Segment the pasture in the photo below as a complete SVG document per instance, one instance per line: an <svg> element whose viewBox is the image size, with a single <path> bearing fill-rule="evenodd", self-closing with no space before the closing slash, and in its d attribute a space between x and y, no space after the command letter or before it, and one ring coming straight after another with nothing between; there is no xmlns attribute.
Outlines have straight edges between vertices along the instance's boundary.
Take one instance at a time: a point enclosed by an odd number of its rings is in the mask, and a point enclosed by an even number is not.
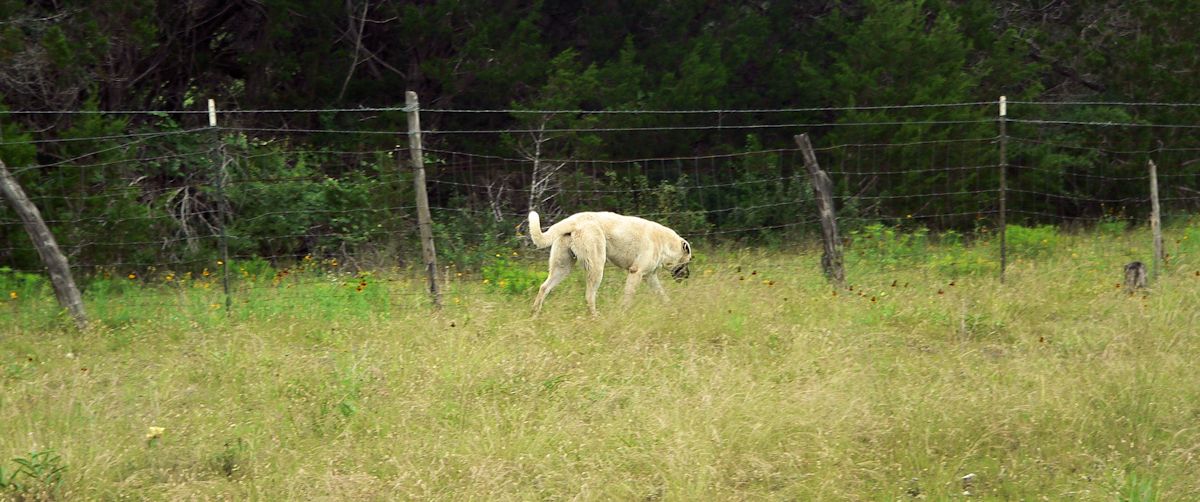
<svg viewBox="0 0 1200 502"><path fill-rule="evenodd" d="M1151 256L1145 230L1102 229L1081 234L1009 232L1013 258L1003 285L996 278L995 243L931 242L877 228L858 233L847 257L851 290L834 290L820 275L816 245L768 250L698 247L690 281L666 284L672 301L662 305L644 286L630 312L616 310L623 273L607 269L597 319L586 316L579 271L552 294L540 319L529 315L533 293L511 286L544 271L545 254L518 249L493 276L451 271L442 312L431 314L418 277L404 271L351 274L317 263L279 279L279 269L241 270L244 290L227 316L219 297L220 282L199 274L116 270L87 288L86 300L98 327L77 333L52 311L45 288L18 291L12 276L0 309L0 496L68 500L913 500L1184 500L1200 496L1200 319L1200 226L1168 227L1169 260L1148 291L1130 295L1118 288L1123 263Z"/></svg>

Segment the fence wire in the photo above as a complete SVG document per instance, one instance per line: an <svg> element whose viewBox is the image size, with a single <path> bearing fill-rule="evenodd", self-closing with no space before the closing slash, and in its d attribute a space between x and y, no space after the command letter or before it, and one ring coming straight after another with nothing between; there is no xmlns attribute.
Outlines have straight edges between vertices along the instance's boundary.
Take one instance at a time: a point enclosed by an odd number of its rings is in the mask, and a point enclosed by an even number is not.
<svg viewBox="0 0 1200 502"><path fill-rule="evenodd" d="M921 244L941 238L994 246L1005 196L1007 225L1020 227L1127 228L1145 224L1150 214L1148 161L1155 161L1164 221L1187 223L1200 211L1200 127L1189 113L1197 104L1009 102L1026 116L1009 118L1002 138L993 102L951 104L745 110L423 110L430 115L467 117L425 132L426 188L447 298L483 298L488 290L455 288L456 282L478 284L496 264L545 259L529 246L523 225L530 209L541 211L546 226L576 211L609 210L662 222L703 249L721 246L785 246L809 250L820 229L812 186L791 134L810 133L819 163L834 182L834 200L848 258L858 263L925 257ZM422 267L407 132L378 117L403 117L406 107L362 109L222 111L222 127L185 126L162 117L191 123L204 117L195 111L61 112L64 117L116 116L125 129L84 134L53 129L0 139L0 153L53 232L89 295L123 294L129 303L206 312L225 308L222 274L230 274L234 310L245 301L296 307L312 301L368 302L382 310L421 302L427 293L415 275ZM39 259L14 211L0 206L0 279L13 300L46 293ZM755 265L727 257L709 257L706 266L740 277L733 267L818 269L818 259L796 261L794 265ZM1080 118L1138 107L1181 111L1179 117L1149 123L1131 111L1109 121ZM475 117L511 117L507 127L469 126ZM0 116L5 121L52 113L11 111ZM1007 191L999 188L1002 169L1007 174Z"/></svg>

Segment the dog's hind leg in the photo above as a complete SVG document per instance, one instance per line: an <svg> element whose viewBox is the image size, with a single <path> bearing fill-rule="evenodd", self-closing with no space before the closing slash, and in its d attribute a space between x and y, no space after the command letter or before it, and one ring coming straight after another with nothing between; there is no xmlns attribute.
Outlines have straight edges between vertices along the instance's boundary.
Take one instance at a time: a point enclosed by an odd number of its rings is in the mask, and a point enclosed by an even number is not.
<svg viewBox="0 0 1200 502"><path fill-rule="evenodd" d="M571 271L574 259L571 254L570 247L570 237L564 237L556 240L552 245L549 261L549 273L547 278L541 285L533 306L534 315L539 313L546 297Z"/></svg>
<svg viewBox="0 0 1200 502"><path fill-rule="evenodd" d="M594 316L598 315L596 304L598 290L603 277L604 269L607 259L606 255L607 247L605 236L601 228L593 226L587 226L576 230L572 235L573 241L571 248L586 272L586 286L585 297L590 313Z"/></svg>

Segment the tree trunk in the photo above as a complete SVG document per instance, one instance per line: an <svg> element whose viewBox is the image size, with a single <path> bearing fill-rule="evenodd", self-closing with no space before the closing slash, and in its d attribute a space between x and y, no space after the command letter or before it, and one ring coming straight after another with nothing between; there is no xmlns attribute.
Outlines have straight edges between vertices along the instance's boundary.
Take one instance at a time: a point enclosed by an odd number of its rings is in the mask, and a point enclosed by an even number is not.
<svg viewBox="0 0 1200 502"><path fill-rule="evenodd" d="M79 330L87 327L87 319L81 296L71 274L69 264L57 244L56 240L44 222L37 207L31 202L20 185L10 173L2 160L0 160L0 192L18 214L42 261L48 270L55 294L60 305L70 312Z"/></svg>

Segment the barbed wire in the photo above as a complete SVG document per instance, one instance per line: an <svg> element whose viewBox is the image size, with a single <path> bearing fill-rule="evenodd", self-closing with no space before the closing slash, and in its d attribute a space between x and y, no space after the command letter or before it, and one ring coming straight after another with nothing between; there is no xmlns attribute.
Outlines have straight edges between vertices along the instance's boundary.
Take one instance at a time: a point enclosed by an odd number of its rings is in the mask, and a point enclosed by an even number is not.
<svg viewBox="0 0 1200 502"><path fill-rule="evenodd" d="M1111 176L1099 174L1094 174L1084 171L1074 170L1068 171L1051 169L1020 164L1015 164L1011 163L1007 165L1014 169L1035 172L1074 177L1080 177L1112 181L1148 181L1150 175L1146 174L1135 176ZM1159 177L1186 176L1184 175L1172 175L1158 174Z"/></svg>
<svg viewBox="0 0 1200 502"><path fill-rule="evenodd" d="M8 146L34 144L65 143L95 141L106 141L123 139L168 136L183 134L187 134L212 129L211 128L195 128L164 132L160 131L152 131L136 133L128 133L117 135L71 137L33 139L16 141L0 140L0 146Z"/></svg>
<svg viewBox="0 0 1200 502"><path fill-rule="evenodd" d="M11 170L17 174L31 170L64 165L75 162L81 159L112 151L128 148L135 145L143 143L147 140L152 138L165 137L194 132L200 129L189 130L134 136L134 140L128 142L75 156L70 158L47 164L37 164L20 167L15 167Z"/></svg>
<svg viewBox="0 0 1200 502"><path fill-rule="evenodd" d="M43 147L42 158L80 142L120 143L54 162L14 168L48 173L29 197L43 208L46 223L65 230L61 245L74 261L71 269L87 278L105 274L137 284L160 284L163 273L208 270L207 282L220 275L218 259L228 260L235 300L292 304L332 294L356 295L353 270L388 270L414 248L416 204L396 200L411 194L407 154L407 131L233 126L10 142ZM959 230L972 242L993 246L999 208L1000 139L1023 147L1010 150L1006 213L1010 224L1048 222L1075 226L1111 221L1141 222L1149 211L1148 175L1140 166L1148 155L1167 166L1158 176L1164 215L1187 215L1188 208L1200 208L1200 173L1187 173L1188 155L1200 147L1159 145L1142 149L1133 140L1089 143L1086 135L1034 138L1039 131L1113 127L1190 130L1200 126L1008 118L1022 135L991 135L987 127L952 127L999 122L997 116L970 120L893 120L898 114L879 122L829 121L782 123L562 128L558 129L475 129L422 131L425 135L634 132L926 126L941 138L886 142L870 141L887 134L832 134L829 144L813 147L835 187L834 199L850 262L872 263L872 225L883 225L899 233L928 231L932 243L943 229ZM441 260L462 263L461 271L479 270L487 260L461 254L492 247L526 250L528 240L507 227L526 218L530 193L550 193L551 215L570 205L592 209L608 203L629 214L679 224L680 235L703 243L741 245L777 238L800 242L817 234L819 218L796 146L745 151L621 159L536 159L544 163L564 163L546 192L533 188L532 159L443 148L425 148L429 209L433 214ZM927 105L739 110L421 110L430 113L736 114L908 110L997 105L992 102ZM342 260L327 271L289 279L301 287L328 284L329 292L291 292L268 277L244 278L240 273L273 273L305 260L304 252ZM389 301L429 302L415 266L402 277L367 279ZM724 256L702 260L720 274L740 275L734 265L770 270L817 269L816 261L807 256L788 263L754 263ZM358 138L361 149L313 148L319 141L287 135L348 134L391 138L378 140ZM30 257L32 248L10 238L0 250L0 262L8 271L23 272L3 261ZM20 222L0 206L0 236L18 235ZM173 209L170 197L182 192L201 201L186 211ZM185 142L152 143L182 134L203 134L198 147ZM315 110L223 110L220 114L305 113ZM223 304L217 283L204 299L185 305L207 308L206 301ZM404 107L322 110L326 112L404 112ZM217 259L222 223L232 252ZM920 260L924 251L890 250L891 256ZM464 298L493 298L494 290L456 292ZM459 223L488 230L451 234ZM1046 163L1029 151L1062 156ZM265 263L263 272L254 272L248 262ZM1200 106L1192 104L1145 103L1149 106ZM123 148L119 159L99 157ZM394 160L399 168L380 169Z"/></svg>
<svg viewBox="0 0 1200 502"><path fill-rule="evenodd" d="M900 110L952 108L959 107L998 106L999 100L945 103L838 106L762 108L687 109L535 109L513 108L489 109L417 108L422 112L437 113L489 114L593 114L598 115L621 114L735 114ZM144 109L140 110L0 110L0 115L204 115L210 112L206 109ZM414 109L406 106L351 107L333 108L248 109L216 109L217 115L232 114L273 114L410 112ZM1088 101L1057 101L1007 100L1007 104L1046 107L1081 106L1160 107L1174 107L1189 108L1200 107L1200 103L1176 102Z"/></svg>
<svg viewBox="0 0 1200 502"><path fill-rule="evenodd" d="M1109 121L1085 121L1063 120L1029 119L1009 118L1006 120L1011 123L1043 125L1071 125L1101 127L1131 127L1154 128L1181 129L1200 129L1200 125L1192 124L1165 124Z"/></svg>
<svg viewBox="0 0 1200 502"><path fill-rule="evenodd" d="M422 149L426 153L432 153L462 157L494 160L515 163L529 163L535 160L547 163L559 163L564 162L580 164L626 164L677 161L693 161L737 158L782 153L794 153L800 150L796 148L779 148L729 153L707 154L688 156L661 157L622 159L604 159L524 158L506 157L495 155L468 153L451 150L431 149Z"/></svg>
<svg viewBox="0 0 1200 502"><path fill-rule="evenodd" d="M648 126L638 127L553 128L525 129L476 129L422 130L421 135L455 135L576 133L693 131L773 129L787 128L856 127L915 125L963 125L987 123L994 123L995 119L977 119L973 120L926 120L863 122L821 122L799 123L756 124ZM218 127L222 130L241 132L257 132L299 134L354 134L377 135L408 135L406 131L341 130L329 129L275 128L248 127Z"/></svg>
<svg viewBox="0 0 1200 502"><path fill-rule="evenodd" d="M734 182L688 185L671 184L673 188L680 190L699 190L703 189L778 183L785 181L793 181L805 175L797 174L793 176L748 180ZM598 188L584 188L580 189L568 188L557 188L556 192L582 194L586 193L599 194L611 194L616 193L627 194L645 192L654 192L662 188L658 186L648 186L644 188L626 188L620 189ZM478 183L467 183L436 179L429 179L427 183L437 185L444 185L475 189L485 189L492 185ZM534 191L530 188L523 188L517 187L508 189L520 193L529 193Z"/></svg>
<svg viewBox="0 0 1200 502"><path fill-rule="evenodd" d="M1060 149L1096 151L1102 153L1118 155L1147 155L1165 152L1196 152L1200 151L1200 146L1194 147L1170 147L1162 145L1151 148L1136 150L1116 150L1093 144L1069 144L1047 140L1008 135L1008 140L1012 142L1033 144L1047 146Z"/></svg>
<svg viewBox="0 0 1200 502"><path fill-rule="evenodd" d="M644 109L640 110L624 109L609 110L561 109L523 109L519 108L489 109L416 108L422 112L439 113L501 114L592 114L599 115L622 114L742 114L847 111L930 109L978 106L982 105L993 106L999 101L981 101L977 102L913 104L825 107L765 108L743 109ZM399 106L340 108L249 109L217 109L216 114L275 114L408 112L415 109L406 105ZM0 110L0 115L169 115L173 114L194 115L204 115L209 113L208 109L182 110L154 110Z"/></svg>
<svg viewBox="0 0 1200 502"><path fill-rule="evenodd" d="M685 109L663 110L593 110L571 109L442 109L433 108L420 110L438 113L486 114L493 113L518 114L562 114L585 115L640 114L745 114L856 111L930 109L997 105L999 101L988 101L984 102L973 102L934 104L916 104L832 107L759 108L751 109Z"/></svg>
<svg viewBox="0 0 1200 502"><path fill-rule="evenodd" d="M1047 106L1125 106L1134 107L1138 106L1159 107L1200 107L1200 103L1174 102L1139 102L1117 101L1037 101L1007 100L1008 104Z"/></svg>
<svg viewBox="0 0 1200 502"><path fill-rule="evenodd" d="M1076 197L1069 194L1055 193L1013 188L1009 187L1008 192L1014 194L1018 194L1031 195L1039 197L1051 198L1063 200L1076 200L1089 202L1110 204L1115 203L1127 203L1134 202L1149 204L1149 196L1141 197L1103 198L1097 198L1093 197L1085 198Z"/></svg>

